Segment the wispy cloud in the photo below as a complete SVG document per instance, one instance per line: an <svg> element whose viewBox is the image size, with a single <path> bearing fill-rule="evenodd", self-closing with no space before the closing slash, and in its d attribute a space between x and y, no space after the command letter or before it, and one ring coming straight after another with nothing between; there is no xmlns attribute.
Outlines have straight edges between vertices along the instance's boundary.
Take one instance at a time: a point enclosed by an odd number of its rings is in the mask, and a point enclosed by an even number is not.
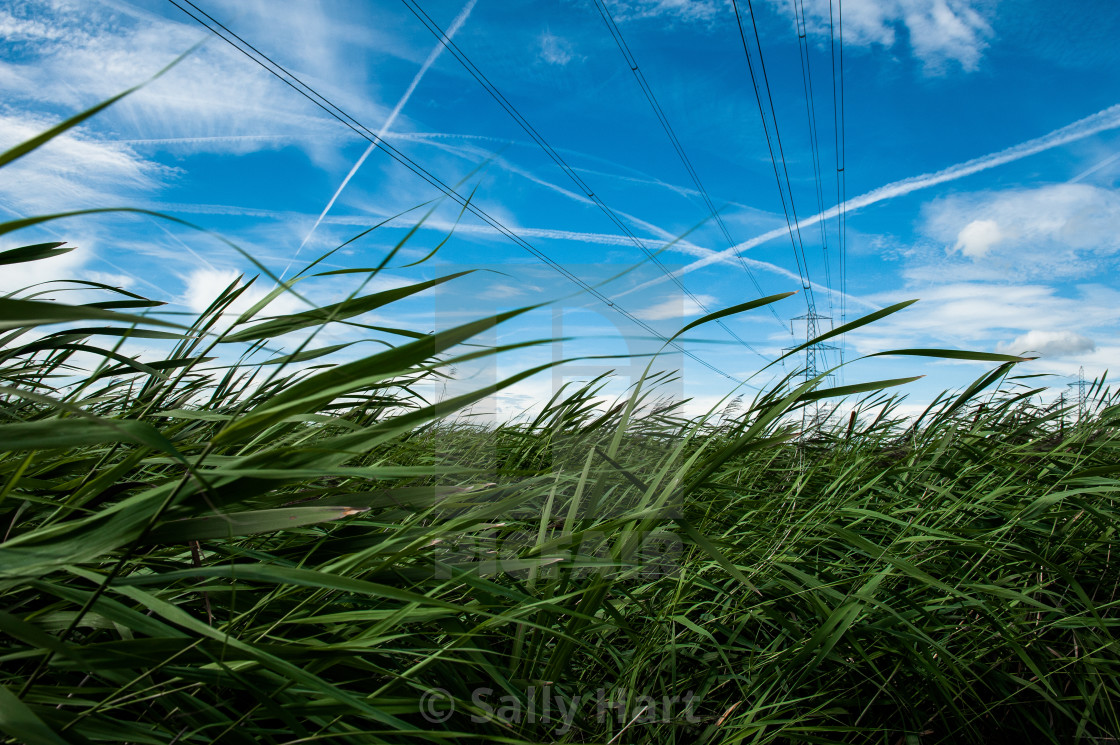
<svg viewBox="0 0 1120 745"><path fill-rule="evenodd" d="M908 40L912 54L922 62L927 73L938 74L945 72L950 62L958 63L965 71L975 71L994 32L982 10L984 4L975 0L848 0L842 4L844 42L846 46L880 46L892 49L903 38ZM830 33L830 14L833 28L838 25L839 19L836 6L827 0L803 0L809 32L826 39ZM773 0L781 5L792 19L794 15L794 2L800 4L802 0Z"/></svg>
<svg viewBox="0 0 1120 745"><path fill-rule="evenodd" d="M1035 188L950 196L935 202L927 208L926 230L934 239L945 243L948 253L961 253L978 270L988 269L1003 278L1049 278L1085 276L1098 268L1100 259L1120 253L1120 191L1083 184L1054 184Z"/></svg>
<svg viewBox="0 0 1120 745"><path fill-rule="evenodd" d="M23 215L105 205L126 196L152 192L175 173L174 169L141 158L130 146L95 140L74 129L57 137L34 152L4 168L4 178L0 182L0 200ZM0 113L0 150L25 142L55 124L56 120L28 114Z"/></svg>
<svg viewBox="0 0 1120 745"><path fill-rule="evenodd" d="M573 57L572 45L569 41L546 30L539 38L540 52L540 58L548 64L563 66L572 61Z"/></svg>
<svg viewBox="0 0 1120 745"><path fill-rule="evenodd" d="M924 347L961 348L1040 357L1027 365L1022 372L1070 376L1083 365L1089 377L1120 366L1120 346L1106 342L1115 335L1115 308L1120 302L1120 292L1109 286L1090 284L1061 289L1040 283L1012 284L996 281L944 281L944 271L937 282L873 295L874 300L886 304L920 296L920 303L847 335L849 347L861 355L893 348ZM959 363L947 361L937 364L937 374L928 377L929 393L966 382L973 374L965 372L966 378L957 378L949 367L973 367L981 363ZM1044 379L1038 385L1056 385Z"/></svg>
<svg viewBox="0 0 1120 745"><path fill-rule="evenodd" d="M69 303L91 302L106 299L103 294L79 286L56 281L63 277L76 277L117 287L134 287L141 283L122 269L119 273L92 270L87 266L94 255L94 245L83 237L67 245L78 246L77 250L41 261L28 262L5 267L5 271L0 272L0 294L13 293L38 284L34 291L50 290L49 294L39 297L53 298ZM0 250L13 248L28 242L7 240L0 244Z"/></svg>
<svg viewBox="0 0 1120 745"><path fill-rule="evenodd" d="M9 38L24 39L24 54L0 60L0 82L9 104L33 110L70 111L88 106L145 80L207 34L200 27L170 20L122 3L38 2L16 4L0 17L0 24ZM190 56L166 75L108 110L91 125L100 128L111 127L116 136L189 142L196 152L242 153L278 147L283 142L245 137L265 132L297 139L308 152L319 157L334 157L317 137L333 127L307 104L295 106L286 87L221 43L210 43ZM327 40L337 23L321 10L311 5L278 15L272 9L249 2L235 6L239 14L258 12L270 22L255 24L256 42L267 48L284 49L285 61L306 70L325 72L337 86L353 65L331 64L324 56L339 54L337 43ZM358 96L343 103L364 114L384 112L380 106ZM280 44L279 37L295 36L305 43Z"/></svg>
<svg viewBox="0 0 1120 745"><path fill-rule="evenodd" d="M846 46L878 46L890 49L905 40L912 55L920 61L928 74L943 74L953 62L966 71L978 70L984 52L995 34L985 14L986 4L977 0L846 0L842 5L844 42ZM609 0L608 7L619 22L645 19L711 25L733 13L731 0ZM831 9L833 28L838 24L837 8L827 0L770 0L770 4L794 20L794 3L804 4L808 32L820 38L829 38Z"/></svg>
<svg viewBox="0 0 1120 745"><path fill-rule="evenodd" d="M539 292L540 288L531 285L527 286L517 286L506 283L499 282L490 285L475 295L480 299L491 300L502 300L523 297L529 292Z"/></svg>
<svg viewBox="0 0 1120 745"><path fill-rule="evenodd" d="M1049 353L1075 354L1089 348L1082 339L1092 339L1097 330L1114 329L1115 307L1120 301L1120 291L1101 285L1082 285L1070 294L1040 283L1008 284L1004 282L969 282L953 281L889 291L873 296L874 300L886 304L920 296L921 301L913 307L850 334L849 340L861 354L893 347L911 347L920 345L1001 349L1015 354L1030 350L1040 352L1049 344Z"/></svg>
<svg viewBox="0 0 1120 745"><path fill-rule="evenodd" d="M708 24L716 20L719 15L730 12L731 0L608 0L607 4L613 16L620 22L643 19L653 19Z"/></svg>
<svg viewBox="0 0 1120 745"><path fill-rule="evenodd" d="M678 320L695 317L704 311L700 304L707 305L715 303L718 299L709 295L696 296L696 299L679 294L672 294L662 301L634 312L634 316L647 321Z"/></svg>

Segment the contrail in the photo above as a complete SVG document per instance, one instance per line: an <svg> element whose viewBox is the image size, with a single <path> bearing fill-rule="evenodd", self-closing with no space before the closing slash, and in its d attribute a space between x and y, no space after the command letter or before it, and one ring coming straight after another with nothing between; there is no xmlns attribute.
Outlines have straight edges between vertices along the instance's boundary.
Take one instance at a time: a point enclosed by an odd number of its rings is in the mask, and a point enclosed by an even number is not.
<svg viewBox="0 0 1120 745"><path fill-rule="evenodd" d="M920 175L891 183L846 201L843 209L850 211L964 177L1083 139L1104 131L1120 128L1120 103L1042 136L997 152L961 163L933 173ZM672 273L679 277L715 263L731 259L733 255L787 234L788 228L778 228L770 231L725 250L711 251L704 257ZM838 216L840 210L838 206L797 222L798 229ZM661 283L669 277L658 277L618 294L617 298Z"/></svg>
<svg viewBox="0 0 1120 745"><path fill-rule="evenodd" d="M1078 183L1090 175L1110 165L1120 159L1120 152L1111 156L1078 174L1066 183Z"/></svg>
<svg viewBox="0 0 1120 745"><path fill-rule="evenodd" d="M366 149L348 173L323 210L289 261L287 266L280 276L283 278L301 251L333 206L338 198L349 182L390 129L403 108L428 70L440 55L445 47L443 43L439 41L430 53L412 80L409 86L382 126L375 139ZM449 41L466 21L478 0L469 0L454 20L446 33L446 37Z"/></svg>

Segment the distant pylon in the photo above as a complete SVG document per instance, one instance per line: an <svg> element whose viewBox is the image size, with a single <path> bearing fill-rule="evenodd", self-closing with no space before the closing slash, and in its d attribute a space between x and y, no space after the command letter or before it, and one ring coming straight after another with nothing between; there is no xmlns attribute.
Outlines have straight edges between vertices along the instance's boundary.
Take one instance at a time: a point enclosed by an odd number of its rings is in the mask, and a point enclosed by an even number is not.
<svg viewBox="0 0 1120 745"><path fill-rule="evenodd" d="M818 343L809 345L804 349L805 361L803 376L806 381L813 380L821 374L821 369L820 359L825 351L834 351L838 347L828 344ZM804 321L806 328L806 344L821 335L820 321L832 321L831 317L816 313L815 304L811 304L806 314L791 319L791 335L793 331L793 321ZM802 430L803 434L820 421L822 412L822 406L818 400L802 409L803 415ZM830 372L827 377L834 377ZM787 351L795 347L789 347Z"/></svg>
<svg viewBox="0 0 1120 745"><path fill-rule="evenodd" d="M1066 384L1069 387L1076 387L1078 392L1078 422L1084 417L1087 402L1086 389L1086 384L1084 370L1084 366L1079 367L1078 381Z"/></svg>
<svg viewBox="0 0 1120 745"><path fill-rule="evenodd" d="M1062 391L1059 395L1057 403L1058 403L1059 419L1059 435L1064 438L1064 433L1066 421L1065 401L1066 397L1065 391Z"/></svg>

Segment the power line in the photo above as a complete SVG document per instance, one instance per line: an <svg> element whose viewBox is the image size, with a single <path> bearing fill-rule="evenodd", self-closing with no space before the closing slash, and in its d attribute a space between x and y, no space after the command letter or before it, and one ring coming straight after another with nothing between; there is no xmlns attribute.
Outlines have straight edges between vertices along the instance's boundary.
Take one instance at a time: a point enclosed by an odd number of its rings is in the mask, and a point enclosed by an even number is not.
<svg viewBox="0 0 1120 745"><path fill-rule="evenodd" d="M801 275L808 312L793 320L804 320L806 337L804 377L806 381L814 380L820 376L818 355L835 347L812 343L820 334L820 322L830 318L817 313L807 257L799 225L794 198L771 89L768 79L758 27L751 0L747 1L760 67L784 178L784 189L767 126L766 117L737 0L732 1L743 48L747 61L771 160L782 203L799 272L804 271ZM819 207L823 210L823 194L820 187L819 162L807 51L803 48L802 19L797 17L797 0L794 6L802 64L803 84L805 91ZM808 430L810 422L808 407L803 412L803 432ZM818 401L812 420L817 421L821 413ZM786 210L785 195L788 191L790 210ZM826 278L829 273L826 251L825 258ZM822 237L824 236L824 225L821 221ZM830 299L832 289L829 285Z"/></svg>
<svg viewBox="0 0 1120 745"><path fill-rule="evenodd" d="M809 343L820 335L819 322L828 318L817 313L815 299L808 270L808 262L798 223L794 199L775 109L766 71L757 25L750 0L747 0L764 84L785 180L784 189L770 137L761 96L737 0L732 0L743 48L747 62L769 152L795 257L804 290L807 309L805 315L793 320L804 320L806 325L806 335L804 376L807 381L818 377L817 354L825 349ZM789 210L786 205L785 194L788 190L789 197ZM793 214L792 223L790 217L791 210Z"/></svg>
<svg viewBox="0 0 1120 745"><path fill-rule="evenodd" d="M765 112L754 67L737 2L732 0L738 28L749 70L772 165L789 234L799 274L811 314L815 315L815 300L808 271L808 264L796 216L796 210L791 189L777 121L764 64L764 59L760 45L752 8L748 0L748 8L754 25L756 44L758 44L759 58L779 152L785 177L785 186L779 172ZM787 207L786 194L789 190L789 204ZM791 207L793 212L793 221L790 218Z"/></svg>
<svg viewBox="0 0 1120 745"><path fill-rule="evenodd" d="M624 38L619 27L604 4L599 0L593 0L611 35L646 98L695 186L699 192L710 214L716 221L729 247L734 249L737 244L732 238L720 212L716 209L712 200L675 132ZM741 267L750 279L760 296L764 294L754 274L744 260L740 253L735 252L735 256ZM776 311L771 307L771 312L776 320L784 326Z"/></svg>
<svg viewBox="0 0 1120 745"><path fill-rule="evenodd" d="M429 30L475 79L573 182L591 202L595 204L613 224L691 300L706 314L711 312L701 300L685 286L681 279L667 269L656 254L648 249L643 242L594 191L470 59L443 31L439 25L413 0L401 1L425 27ZM763 359L769 361L721 320L715 322L740 344Z"/></svg>
<svg viewBox="0 0 1120 745"><path fill-rule="evenodd" d="M809 48L807 37L807 19L804 8L804 0L794 0L795 25L797 30L799 52L801 60L801 70L812 159L815 189L819 214L824 212L824 205L820 162L819 143ZM825 284L828 289L829 316L833 310L833 289L828 249L828 242L825 222L822 218L819 222L825 275Z"/></svg>
<svg viewBox="0 0 1120 745"><path fill-rule="evenodd" d="M841 296L840 295L841 323L846 323L846 304L847 292L846 287L847 265L846 206L846 132L844 110L843 44L842 27L842 0L837 0L836 5L837 14L836 18L837 24L835 30L833 24L833 2L830 0L830 53L832 64L833 104L836 163L837 200L838 206L837 223L840 259L839 263ZM841 337L840 350L842 364L844 356L844 345ZM837 36L839 40L839 65L837 61Z"/></svg>
<svg viewBox="0 0 1120 745"><path fill-rule="evenodd" d="M613 301L522 238L502 223L445 183L320 94L298 77L276 62L188 0L181 0L215 25L213 26L187 9L177 0L167 0L173 5L216 36L240 52L362 138L378 144L380 150L439 190L471 213L592 296L625 317L648 333L710 370L736 383L758 389L734 377L657 332L653 328Z"/></svg>
<svg viewBox="0 0 1120 745"><path fill-rule="evenodd" d="M1085 418L1087 401L1085 373L1083 365L1079 369L1077 381L1066 384L1070 387L1076 388L1078 392L1078 420L1079 424Z"/></svg>
<svg viewBox="0 0 1120 745"><path fill-rule="evenodd" d="M810 47L808 39L808 20L803 0L794 0L793 7L800 60L800 65L813 170L813 175L818 214L824 213L823 181L821 173L821 158L812 73ZM828 290L828 315L819 315L812 311L806 314L806 342L809 342L821 332L814 320L827 320L835 327L833 316L834 311L832 274L826 222L821 218L818 222L820 230L821 246L826 286ZM832 345L813 344L806 348L806 380L818 374L818 355L822 355L827 351L837 351L839 347ZM821 411L818 405L814 414L814 420L819 419Z"/></svg>

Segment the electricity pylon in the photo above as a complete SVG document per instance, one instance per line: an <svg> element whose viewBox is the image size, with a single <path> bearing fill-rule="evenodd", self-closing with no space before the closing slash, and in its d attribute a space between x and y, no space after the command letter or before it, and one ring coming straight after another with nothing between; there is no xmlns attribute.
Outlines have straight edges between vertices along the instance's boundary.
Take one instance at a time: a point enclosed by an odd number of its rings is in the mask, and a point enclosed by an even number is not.
<svg viewBox="0 0 1120 745"><path fill-rule="evenodd" d="M807 314L791 318L791 335L793 331L793 321L805 321L805 335L807 346L804 351L805 357L805 364L803 374L805 381L813 380L821 374L823 352L837 350L836 346L822 343L812 344L808 343L821 334L821 321L832 321L831 317L816 313L815 304L810 303ZM822 414L822 405L818 400L803 408L802 436L814 426L820 422ZM829 373L827 377L832 378L833 374ZM790 346L787 351L794 348ZM824 414L828 413L826 408Z"/></svg>
<svg viewBox="0 0 1120 745"><path fill-rule="evenodd" d="M1078 380L1067 384L1068 387L1076 387L1078 392L1078 422L1084 417L1087 402L1086 389L1086 384L1084 370L1082 365L1079 369Z"/></svg>

